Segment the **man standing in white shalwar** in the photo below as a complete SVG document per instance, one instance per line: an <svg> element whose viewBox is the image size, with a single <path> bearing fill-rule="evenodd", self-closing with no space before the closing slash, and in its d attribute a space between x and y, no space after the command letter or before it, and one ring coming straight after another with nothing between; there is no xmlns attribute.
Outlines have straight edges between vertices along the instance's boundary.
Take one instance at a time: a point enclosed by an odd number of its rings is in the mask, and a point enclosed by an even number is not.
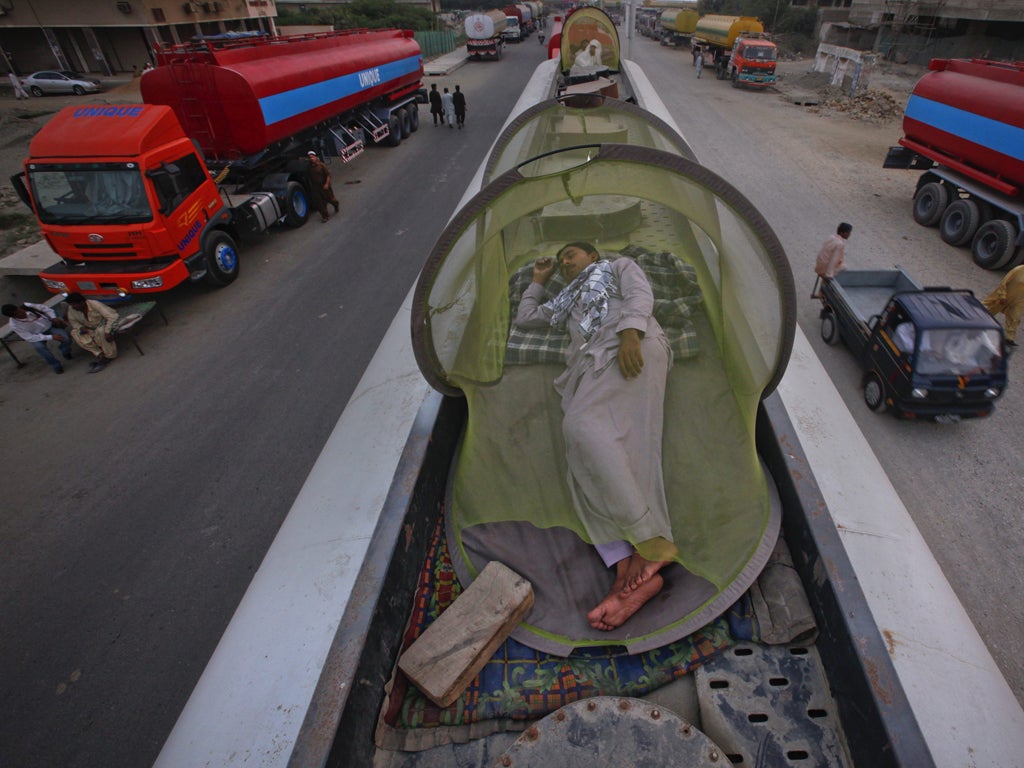
<svg viewBox="0 0 1024 768"><path fill-rule="evenodd" d="M566 327L571 337L566 369L553 383L561 398L569 485L576 512L607 567L615 566L616 576L609 593L587 616L592 627L607 631L620 626L662 588L663 580L658 571L676 556L665 496L661 453L665 386L673 356L663 331L653 315L653 295L645 273L631 260L600 261L598 251L590 243L575 242L562 247L556 258L568 285L555 297L547 302L545 285L555 270L555 259L540 259L534 264L533 281L523 295L514 324L523 328Z"/></svg>

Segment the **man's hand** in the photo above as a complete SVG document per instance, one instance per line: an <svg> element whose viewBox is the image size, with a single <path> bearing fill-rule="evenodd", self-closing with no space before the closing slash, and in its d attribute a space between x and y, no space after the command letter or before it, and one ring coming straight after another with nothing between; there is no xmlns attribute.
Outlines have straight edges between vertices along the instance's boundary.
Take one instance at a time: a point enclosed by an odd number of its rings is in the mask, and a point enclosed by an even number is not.
<svg viewBox="0 0 1024 768"><path fill-rule="evenodd" d="M107 333L105 333L104 336L107 341L112 341L115 339L114 338L113 334Z"/></svg>
<svg viewBox="0 0 1024 768"><path fill-rule="evenodd" d="M542 257L535 261L533 267L533 282L544 284L549 280L555 269L555 263L553 258L549 257Z"/></svg>
<svg viewBox="0 0 1024 768"><path fill-rule="evenodd" d="M60 318L55 318L51 321L53 326L59 328L66 328L68 324L66 321Z"/></svg>
<svg viewBox="0 0 1024 768"><path fill-rule="evenodd" d="M618 361L621 372L627 380L639 376L642 371L643 363L641 348L641 336L639 331L635 329L626 329L619 333L620 343L618 354Z"/></svg>

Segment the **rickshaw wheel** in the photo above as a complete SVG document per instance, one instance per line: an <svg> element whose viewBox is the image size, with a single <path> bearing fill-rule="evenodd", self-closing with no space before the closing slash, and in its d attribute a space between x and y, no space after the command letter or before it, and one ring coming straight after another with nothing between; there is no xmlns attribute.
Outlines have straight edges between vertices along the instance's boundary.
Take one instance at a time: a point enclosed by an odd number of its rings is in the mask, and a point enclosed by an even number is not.
<svg viewBox="0 0 1024 768"><path fill-rule="evenodd" d="M886 405L885 400L885 386L877 372L872 371L867 375L864 386L864 398L867 405L872 411L879 412L883 411Z"/></svg>
<svg viewBox="0 0 1024 768"><path fill-rule="evenodd" d="M839 340L838 328L835 315L831 310L827 310L822 314L820 328L821 336L825 343L831 346L837 344Z"/></svg>

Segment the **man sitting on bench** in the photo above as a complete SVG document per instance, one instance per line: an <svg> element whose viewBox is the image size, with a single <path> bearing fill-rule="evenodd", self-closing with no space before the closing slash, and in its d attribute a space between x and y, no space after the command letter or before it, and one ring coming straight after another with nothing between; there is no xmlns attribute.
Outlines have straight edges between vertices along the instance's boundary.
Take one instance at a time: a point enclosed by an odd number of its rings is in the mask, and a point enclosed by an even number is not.
<svg viewBox="0 0 1024 768"><path fill-rule="evenodd" d="M25 302L19 306L9 304L3 305L0 311L5 316L10 317L10 329L26 342L30 343L39 355L49 364L56 374L61 374L65 371L62 365L47 347L47 341L58 340L60 350L65 360L71 359L71 337L67 329L67 323L56 315L53 309L43 304Z"/></svg>
<svg viewBox="0 0 1024 768"><path fill-rule="evenodd" d="M79 293L70 293L66 300L69 306L68 321L71 327L71 335L77 344L97 357L97 360L90 364L88 373L95 373L104 369L109 361L117 356L117 348L114 339L114 329L119 317L115 310L95 300L87 300Z"/></svg>

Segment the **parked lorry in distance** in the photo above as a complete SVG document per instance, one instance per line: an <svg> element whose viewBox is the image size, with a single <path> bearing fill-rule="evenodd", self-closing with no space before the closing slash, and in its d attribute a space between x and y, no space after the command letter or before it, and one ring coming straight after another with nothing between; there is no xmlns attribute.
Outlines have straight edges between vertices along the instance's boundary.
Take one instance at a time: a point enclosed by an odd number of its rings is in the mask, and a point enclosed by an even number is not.
<svg viewBox="0 0 1024 768"><path fill-rule="evenodd" d="M505 32L505 39L511 42L521 42L527 35L527 30L523 22L523 13L519 6L513 4L504 6L501 11L506 17L507 26Z"/></svg>
<svg viewBox="0 0 1024 768"><path fill-rule="evenodd" d="M694 64L698 55L711 55L717 78L731 80L733 87L744 85L767 87L775 84L778 53L776 45L765 37L762 23L756 17L705 15L698 20L692 38L692 45ZM708 65L707 57L704 65Z"/></svg>
<svg viewBox="0 0 1024 768"><path fill-rule="evenodd" d="M666 9L660 14L659 21L660 43L667 46L690 46L691 38L696 28L700 15L695 9L687 8L679 8L677 9Z"/></svg>
<svg viewBox="0 0 1024 768"><path fill-rule="evenodd" d="M496 10L469 14L464 18L464 28L467 38L466 46L468 55L472 58L478 60L485 56L500 61L504 41L503 36L507 26L507 20L504 12Z"/></svg>
<svg viewBox="0 0 1024 768"><path fill-rule="evenodd" d="M918 179L913 204L913 216L920 225L939 227L941 238L952 246L970 246L974 262L986 269L1000 269L1024 264L1024 154L1024 62L1009 63L975 59L932 59L928 71L915 85L905 110L900 146L890 148L883 167L925 170Z"/></svg>
<svg viewBox="0 0 1024 768"><path fill-rule="evenodd" d="M515 4L521 13L521 25L524 37L528 36L535 31L536 16L535 11L536 3L530 3L524 2Z"/></svg>
<svg viewBox="0 0 1024 768"><path fill-rule="evenodd" d="M843 341L859 361L863 370L864 399L869 408L876 411L886 410L905 419L929 418L944 422L989 415L1007 385L1006 351L1002 327L970 291L945 288L923 288L902 269L885 270L844 270L831 279L818 280L812 297L821 300L820 325L822 340L831 345Z"/></svg>
<svg viewBox="0 0 1024 768"><path fill-rule="evenodd" d="M365 140L395 145L418 128L417 102L424 101L422 53L409 30L381 30L325 33L277 38L209 39L164 48L157 53L158 67L144 74L139 87L145 104L69 107L56 114L31 141L23 172L11 178L21 198L35 212L46 240L63 261L39 275L49 290L107 296L165 291L187 280L205 279L217 286L230 284L238 274L237 242L279 223L295 228L305 223L309 213L308 151L349 161L362 151Z"/></svg>
<svg viewBox="0 0 1024 768"><path fill-rule="evenodd" d="M635 12L635 28L643 37L657 38L660 25L660 9L651 7L638 7Z"/></svg>

